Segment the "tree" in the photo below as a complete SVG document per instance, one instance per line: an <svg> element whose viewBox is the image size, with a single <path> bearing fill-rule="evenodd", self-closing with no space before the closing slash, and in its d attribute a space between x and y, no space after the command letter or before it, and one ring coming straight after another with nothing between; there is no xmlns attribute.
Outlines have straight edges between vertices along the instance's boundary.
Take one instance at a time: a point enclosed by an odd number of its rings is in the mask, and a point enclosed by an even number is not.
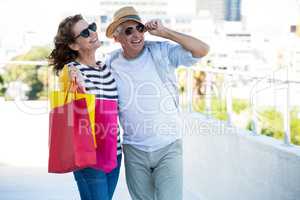
<svg viewBox="0 0 300 200"><path fill-rule="evenodd" d="M47 71L48 73L49 66L33 65L10 64L5 66L5 72L3 76L4 78L4 82L7 83L18 80L28 85L30 89L27 94L29 100L34 100L47 97L47 88L48 84L47 81L47 77L45 80L45 71ZM26 54L19 55L12 59L14 61L39 61L46 60L51 50L48 46L44 46L42 47L34 47L30 49Z"/></svg>
<svg viewBox="0 0 300 200"><path fill-rule="evenodd" d="M2 76L0 74L0 96L4 96L4 94L6 90L6 88L4 86L4 80Z"/></svg>
<svg viewBox="0 0 300 200"><path fill-rule="evenodd" d="M300 109L299 107L295 107L291 109L291 140L293 144L300 145L300 116L299 118Z"/></svg>

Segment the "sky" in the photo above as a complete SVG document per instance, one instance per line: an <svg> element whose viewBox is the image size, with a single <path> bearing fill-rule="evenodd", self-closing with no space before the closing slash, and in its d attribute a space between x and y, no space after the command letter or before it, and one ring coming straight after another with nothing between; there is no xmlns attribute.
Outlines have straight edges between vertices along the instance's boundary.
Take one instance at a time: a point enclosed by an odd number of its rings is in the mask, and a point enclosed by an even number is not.
<svg viewBox="0 0 300 200"><path fill-rule="evenodd" d="M22 38L19 37L20 34L29 30L33 30L38 33L41 37L41 41L46 40L51 36L55 34L57 27L62 15L70 15L78 13L97 13L98 6L94 6L99 4L99 0L89 0L87 1L79 0L22 0L0 0L0 40L3 44L3 46L10 45L10 43L22 42ZM169 7L171 13L183 13L182 9L180 9L183 1L177 0L170 0ZM187 10L192 9L193 5L192 2L195 0L187 0L184 2L188 2Z"/></svg>
<svg viewBox="0 0 300 200"><path fill-rule="evenodd" d="M55 21L55 19L63 13L68 13L72 14L76 13L97 12L97 11L92 9L98 9L98 7L93 5L99 5L99 0L90 0L86 1L80 0L53 0L49 1L41 0L26 0L22 1L18 0L0 0L0 15L1 19L0 24L1 26L6 25L4 26L11 25L17 23L20 28L24 28L38 26L46 24ZM185 0L187 7L183 10L181 6L183 4L181 0L169 0L169 9L174 13L188 13L188 9L192 9L194 0Z"/></svg>
<svg viewBox="0 0 300 200"><path fill-rule="evenodd" d="M87 1L79 0L0 0L0 41L5 44L20 42L23 39L17 36L28 30L33 30L41 36L41 41L46 40L55 33L62 14L69 14L93 12L94 13L99 9L97 5L99 1L97 0L89 0ZM296 23L296 13L300 13L300 1L297 7L295 4L296 0L242 0L242 6L243 12L246 16L248 21L251 26L263 27L270 26L279 26L286 24L286 22L292 23ZM174 14L188 14L194 7L195 0L169 0L169 13Z"/></svg>
<svg viewBox="0 0 300 200"><path fill-rule="evenodd" d="M16 0L1 0L0 5L0 26L1 28L0 33L0 37L7 37L11 39L16 35L22 32L30 30L34 30L43 35L54 34L59 21L59 17L64 13L77 13L84 11L88 5L81 0L53 0L49 1L35 0L26 0L22 1ZM88 1L92 3L92 0Z"/></svg>

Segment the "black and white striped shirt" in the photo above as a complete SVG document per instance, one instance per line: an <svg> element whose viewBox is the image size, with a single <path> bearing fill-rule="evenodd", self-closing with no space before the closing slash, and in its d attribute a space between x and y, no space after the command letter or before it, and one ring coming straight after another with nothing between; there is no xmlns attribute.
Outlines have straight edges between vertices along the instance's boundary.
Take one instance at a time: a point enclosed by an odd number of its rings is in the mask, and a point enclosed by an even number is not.
<svg viewBox="0 0 300 200"><path fill-rule="evenodd" d="M117 87L116 82L111 73L108 67L100 62L96 62L99 67L99 68L89 66L79 63L75 61L68 64L69 67L75 67L81 72L80 77L84 80L80 80L85 88L87 93L96 95L96 99L101 99L116 100L117 102L118 98ZM120 129L121 128L118 128L117 147L117 154L120 155L122 150L121 151Z"/></svg>

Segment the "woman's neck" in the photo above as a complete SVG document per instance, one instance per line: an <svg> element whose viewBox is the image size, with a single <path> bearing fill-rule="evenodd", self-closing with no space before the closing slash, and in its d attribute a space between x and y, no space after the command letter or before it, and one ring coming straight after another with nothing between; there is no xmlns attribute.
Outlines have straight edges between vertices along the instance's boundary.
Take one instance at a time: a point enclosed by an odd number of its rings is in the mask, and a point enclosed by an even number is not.
<svg viewBox="0 0 300 200"><path fill-rule="evenodd" d="M75 60L82 64L94 67L98 66L97 65L96 59L95 57L95 53L91 54L80 54L78 58Z"/></svg>

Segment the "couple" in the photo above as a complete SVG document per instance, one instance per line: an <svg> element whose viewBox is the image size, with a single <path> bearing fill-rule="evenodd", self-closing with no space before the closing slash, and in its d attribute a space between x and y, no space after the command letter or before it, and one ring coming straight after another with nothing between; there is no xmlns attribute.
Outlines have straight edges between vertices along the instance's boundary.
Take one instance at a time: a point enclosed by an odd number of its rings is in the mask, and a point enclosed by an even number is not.
<svg viewBox="0 0 300 200"><path fill-rule="evenodd" d="M124 7L115 12L112 23L107 27L106 36L113 39L120 44L122 48L109 54L104 62L96 61L95 52L100 46L95 23L89 24L79 15L68 17L60 23L54 43L55 47L50 56L50 60L57 74L61 72L64 65L69 66L69 71L72 79L76 78L80 88L88 93L95 94L97 98L104 98L115 99L119 105L119 117L123 131L123 149L125 162L126 181L132 200L182 200L182 143L177 125L178 121L178 98L174 71L180 65L191 66L208 53L209 47L203 42L193 37L176 32L163 26L161 20L152 20L144 24L134 7ZM118 136L118 166L109 173L90 167L73 172L80 194L82 200L111 200L118 180L122 154L120 136ZM144 33L149 31L149 34L171 40L177 43L144 41Z"/></svg>

